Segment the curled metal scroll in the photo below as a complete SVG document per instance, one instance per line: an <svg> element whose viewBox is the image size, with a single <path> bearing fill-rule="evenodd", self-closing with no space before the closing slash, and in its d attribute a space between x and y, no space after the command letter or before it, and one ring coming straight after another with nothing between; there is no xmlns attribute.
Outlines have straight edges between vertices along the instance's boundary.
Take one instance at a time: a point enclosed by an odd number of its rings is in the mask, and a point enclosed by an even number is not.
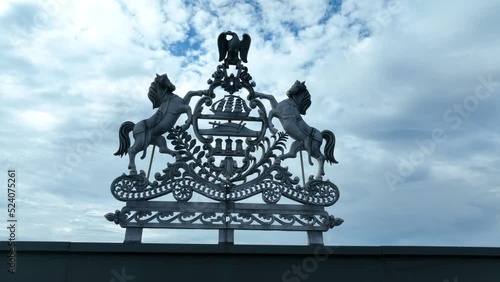
<svg viewBox="0 0 500 282"><path fill-rule="evenodd" d="M193 191L217 201L238 201L249 198L257 194L262 193L263 200L267 203L276 203L280 200L282 195L290 199L301 203L322 206L331 206L339 199L339 191L336 185L328 181L323 181L311 180L307 182L305 188L298 185L285 184L274 180L266 179L267 177L261 177L230 189L224 186L216 185L200 177L190 178L185 177L181 179L166 181L162 183L154 182L149 182L148 188L134 189L127 185L122 184L132 182L128 175L123 175L114 181L111 192L115 198L121 201L143 201L152 199L172 193L174 194L174 198L179 201L187 201L192 198ZM147 181L143 173L133 177L136 178L143 177L142 181ZM185 165L184 168L190 168Z"/></svg>

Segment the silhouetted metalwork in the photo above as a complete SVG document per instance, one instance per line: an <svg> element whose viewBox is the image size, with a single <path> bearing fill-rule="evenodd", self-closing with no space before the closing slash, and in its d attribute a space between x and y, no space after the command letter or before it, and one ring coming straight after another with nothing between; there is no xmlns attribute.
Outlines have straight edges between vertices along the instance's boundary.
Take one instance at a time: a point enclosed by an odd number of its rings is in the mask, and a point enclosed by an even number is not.
<svg viewBox="0 0 500 282"><path fill-rule="evenodd" d="M308 152L309 158L309 164L312 165L311 157L315 158L318 162L318 171L316 179L321 180L325 174L324 169L325 160L331 163L337 163L334 157L335 136L330 130L325 130L321 132L315 128L311 127L303 121L301 115L305 115L307 110L311 104L311 97L304 82L296 81L286 93L289 98L278 103L273 96L259 93L255 94L258 98L270 99L272 109L269 114L268 121L269 130L273 133L277 132L272 122L272 117L277 117L280 121L286 133L290 135L295 140L292 144L289 152L278 157L278 162L287 158L295 158L298 152L304 150ZM326 142L324 153L323 155L320 150L323 138Z"/></svg>
<svg viewBox="0 0 500 282"><path fill-rule="evenodd" d="M339 189L330 180L323 180L325 162L337 163L334 157L335 137L331 131L325 130L321 132L305 123L302 118L311 104L311 97L304 82L296 81L287 92L288 99L278 103L273 95L254 92L255 83L242 61L246 63L251 40L249 35L244 34L241 42L236 33L228 31L218 36L219 61L223 61L207 82L209 86L207 90L189 91L183 99L174 94L175 87L166 75L157 75L150 87L148 96L157 112L150 118L134 124L128 121L123 124L119 130L120 148L114 155L130 154L129 174L122 174L111 183L111 193L118 200L128 202L124 209L106 215L107 219L131 230L135 228L215 228L228 233L236 229L307 230L313 243L322 243L321 232L340 224L344 221L329 215L323 208L332 205L339 199ZM147 147L151 144L158 146L161 152L173 156L173 162L169 162L163 171L155 173L154 180L150 181L143 170L137 173L134 156L142 150L145 158ZM310 176L304 186L299 185L300 179L280 164L282 160L296 157L296 153L303 150L308 153L309 163L313 165L311 158L315 158L319 164L316 177ZM261 194L264 203L247 205L235 202ZM195 193L221 203L189 202ZM177 202L153 202L147 201L171 194ZM283 196L303 205L275 205ZM275 117L280 120L285 132L278 132L271 121ZM181 114L186 114L188 120L181 126L174 126ZM290 136L294 141L286 154L286 142ZM133 132L135 143L130 147L129 132ZM189 103L194 96L199 97L192 109ZM229 94L220 95L213 91L219 88ZM264 104L268 100L272 108L269 113ZM327 141L322 153L320 149L323 140ZM241 97L241 90L246 90L247 96ZM225 234L222 238L232 238L231 234ZM172 150L167 145L167 141L173 146Z"/></svg>
<svg viewBox="0 0 500 282"><path fill-rule="evenodd" d="M123 227L140 227L147 223L150 228L164 228L195 229L199 228L212 229L219 229L227 227L234 229L277 230L302 231L324 231L341 224L343 220L330 215L321 207L304 205L299 208L295 205L266 205L239 203L234 203L228 206L222 203L204 203L201 207L199 203L165 202L151 202L146 206L137 203L129 205L122 209L106 215L107 219L121 225Z"/></svg>
<svg viewBox="0 0 500 282"><path fill-rule="evenodd" d="M226 60L227 64L235 65L240 63L240 59L245 63L247 63L247 57L249 49L251 42L251 37L246 33L241 37L244 38L240 41L238 36L235 32L227 31L229 32L224 32L219 35L218 39L219 57L219 61ZM226 37L230 37L229 39Z"/></svg>
<svg viewBox="0 0 500 282"><path fill-rule="evenodd" d="M127 121L122 124L119 130L119 135L120 145L118 150L115 155L123 156L128 153L130 160L128 167L132 175L136 173L135 157L138 152L143 151L141 158L142 160L146 155L148 146L153 144L159 147L160 153L164 153L176 156L177 152L169 149L165 139L162 135L173 127L181 114L186 113L188 117L184 125L180 126L182 130L186 130L190 126L192 118L192 113L189 104L191 98L195 95L202 96L207 91L190 91L183 99L173 93L176 88L171 82L166 74L160 75L156 74L156 78L151 84L149 89L148 96L153 105L153 109L158 108L157 112L151 117L135 124L131 121ZM129 133L132 131L135 142L131 147L130 145Z"/></svg>

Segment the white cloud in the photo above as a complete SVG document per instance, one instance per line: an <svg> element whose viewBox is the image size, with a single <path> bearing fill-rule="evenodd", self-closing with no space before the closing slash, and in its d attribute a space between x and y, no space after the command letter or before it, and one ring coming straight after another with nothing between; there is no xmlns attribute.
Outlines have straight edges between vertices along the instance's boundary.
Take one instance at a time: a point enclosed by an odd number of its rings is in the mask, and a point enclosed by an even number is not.
<svg viewBox="0 0 500 282"><path fill-rule="evenodd" d="M58 122L57 118L51 114L47 112L37 111L25 111L20 113L20 118L22 119L22 123L29 126L28 130L43 131L49 131L53 129L57 126Z"/></svg>

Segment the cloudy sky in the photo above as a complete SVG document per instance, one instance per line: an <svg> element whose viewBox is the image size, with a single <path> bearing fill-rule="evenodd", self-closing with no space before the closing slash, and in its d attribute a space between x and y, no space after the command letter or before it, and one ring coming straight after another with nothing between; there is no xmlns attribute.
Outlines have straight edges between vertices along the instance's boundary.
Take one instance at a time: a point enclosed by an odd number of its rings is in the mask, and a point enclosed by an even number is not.
<svg viewBox="0 0 500 282"><path fill-rule="evenodd" d="M305 80L312 97L312 105L304 120L316 128L333 130L337 137L336 157L340 164L326 167L326 177L338 185L342 198L327 211L346 220L343 225L325 233L325 243L332 245L417 245L500 246L500 129L499 120L500 72L499 1L432 1L352 0L340 1L84 1L51 0L42 2L22 1L0 1L0 149L1 182L0 217L4 223L7 217L7 169L12 168L18 171L18 240L122 242L125 230L105 220L103 215L124 206L110 195L109 187L114 178L126 172L127 160L112 156L118 146L117 129L124 120L138 121L154 114L146 92L156 73L167 73L177 87L176 93L182 97L189 90L204 89L217 64L216 38L220 32L229 30L252 35L252 41L247 64L259 91L274 94L279 100L296 79ZM211 231L146 230L144 242L197 243L216 243L218 233ZM261 232L236 232L236 243L269 244L306 244L305 233ZM171 157L156 155L153 170L160 171ZM8 235L5 228L0 228L0 240L6 240ZM147 160L138 162L138 169L147 169ZM297 160L289 165L296 172L299 164ZM307 173L314 174L316 167L306 167Z"/></svg>

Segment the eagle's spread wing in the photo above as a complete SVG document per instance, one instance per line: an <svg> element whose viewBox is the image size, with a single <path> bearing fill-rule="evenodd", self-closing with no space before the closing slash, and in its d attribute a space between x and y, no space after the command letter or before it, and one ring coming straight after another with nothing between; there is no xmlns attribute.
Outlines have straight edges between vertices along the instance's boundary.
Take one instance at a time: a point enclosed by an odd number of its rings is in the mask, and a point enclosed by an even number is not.
<svg viewBox="0 0 500 282"><path fill-rule="evenodd" d="M218 44L219 54L219 61L221 61L225 59L228 49L228 43L226 37L226 33L224 32L218 36L218 41L217 39Z"/></svg>
<svg viewBox="0 0 500 282"><path fill-rule="evenodd" d="M242 39L240 42L240 54L241 60L245 63L247 63L247 57L251 42L251 38L247 33L243 34Z"/></svg>

